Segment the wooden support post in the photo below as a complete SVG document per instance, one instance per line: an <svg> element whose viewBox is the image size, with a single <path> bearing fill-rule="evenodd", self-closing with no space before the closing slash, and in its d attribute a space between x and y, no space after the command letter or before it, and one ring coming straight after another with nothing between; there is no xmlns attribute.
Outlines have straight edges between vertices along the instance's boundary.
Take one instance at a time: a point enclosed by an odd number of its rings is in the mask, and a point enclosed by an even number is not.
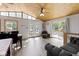
<svg viewBox="0 0 79 59"><path fill-rule="evenodd" d="M65 32L63 32L64 34L63 38L64 36L64 45L68 44L67 43L67 33Z"/></svg>

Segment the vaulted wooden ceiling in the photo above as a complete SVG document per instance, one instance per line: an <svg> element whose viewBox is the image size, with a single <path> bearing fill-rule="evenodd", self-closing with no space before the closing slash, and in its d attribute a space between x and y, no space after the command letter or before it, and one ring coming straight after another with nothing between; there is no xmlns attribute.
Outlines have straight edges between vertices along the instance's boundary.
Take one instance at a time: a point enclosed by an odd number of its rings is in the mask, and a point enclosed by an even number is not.
<svg viewBox="0 0 79 59"><path fill-rule="evenodd" d="M33 16L43 21L46 21L51 20L55 18L63 17L69 15L79 13L79 4L77 3L2 3L2 5L0 5L0 11L21 11L28 14ZM40 16L41 8L44 8L44 16Z"/></svg>

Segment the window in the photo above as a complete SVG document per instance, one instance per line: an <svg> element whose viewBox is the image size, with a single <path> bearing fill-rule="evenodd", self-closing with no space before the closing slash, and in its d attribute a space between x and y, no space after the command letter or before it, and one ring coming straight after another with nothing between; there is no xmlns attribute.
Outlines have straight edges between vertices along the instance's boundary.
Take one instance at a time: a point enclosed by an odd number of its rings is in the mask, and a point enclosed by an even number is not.
<svg viewBox="0 0 79 59"><path fill-rule="evenodd" d="M54 23L53 24L53 29L56 31L62 31L64 26L64 22L56 22Z"/></svg>
<svg viewBox="0 0 79 59"><path fill-rule="evenodd" d="M1 15L4 16L8 16L8 12L1 12Z"/></svg>
<svg viewBox="0 0 79 59"><path fill-rule="evenodd" d="M13 31L17 30L17 22L15 21L5 21L5 30L8 31Z"/></svg>
<svg viewBox="0 0 79 59"><path fill-rule="evenodd" d="M34 27L36 27L35 32L38 33L39 33L39 25L38 24Z"/></svg>
<svg viewBox="0 0 79 59"><path fill-rule="evenodd" d="M16 16L15 12L9 12L9 16L16 17Z"/></svg>
<svg viewBox="0 0 79 59"><path fill-rule="evenodd" d="M27 19L27 17L28 15L24 13L23 14L23 18L26 19Z"/></svg>
<svg viewBox="0 0 79 59"><path fill-rule="evenodd" d="M22 18L22 13L16 13L16 17Z"/></svg>
<svg viewBox="0 0 79 59"><path fill-rule="evenodd" d="M28 19L32 19L31 16L28 15Z"/></svg>
<svg viewBox="0 0 79 59"><path fill-rule="evenodd" d="M52 27L52 36L60 39L63 40L63 36L64 26L64 21L55 21L57 22L53 22Z"/></svg>
<svg viewBox="0 0 79 59"><path fill-rule="evenodd" d="M38 36L40 32L40 24L38 22L31 20L33 21L29 22L28 26L29 24L29 31L27 32L29 32L28 36L30 37L34 36Z"/></svg>
<svg viewBox="0 0 79 59"><path fill-rule="evenodd" d="M32 17L31 16L32 20L36 20L34 19L36 18Z"/></svg>

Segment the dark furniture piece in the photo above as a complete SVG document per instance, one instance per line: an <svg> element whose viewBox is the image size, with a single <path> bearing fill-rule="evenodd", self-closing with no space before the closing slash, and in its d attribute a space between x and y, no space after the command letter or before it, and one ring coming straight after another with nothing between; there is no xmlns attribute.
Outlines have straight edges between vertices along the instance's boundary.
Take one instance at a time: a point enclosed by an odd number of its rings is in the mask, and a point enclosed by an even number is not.
<svg viewBox="0 0 79 59"><path fill-rule="evenodd" d="M50 33L49 35L47 31L42 31L41 35L43 39L44 38L50 38Z"/></svg>
<svg viewBox="0 0 79 59"><path fill-rule="evenodd" d="M47 56L72 56L74 53L76 55L79 51L79 38L77 37L71 37L70 40L70 42L66 44L66 45L59 48L50 44L51 43L46 44L45 48L47 51Z"/></svg>
<svg viewBox="0 0 79 59"><path fill-rule="evenodd" d="M73 55L69 52L61 48L56 47L52 45L49 43L47 44L46 44L45 48L47 51L47 56L71 56Z"/></svg>
<svg viewBox="0 0 79 59"><path fill-rule="evenodd" d="M20 47L22 48L22 36L18 36L18 39L20 43Z"/></svg>
<svg viewBox="0 0 79 59"><path fill-rule="evenodd" d="M22 49L22 36L18 36L19 32L17 31L12 31L10 32L1 32L0 35L0 39L12 38L13 39L12 43L15 44L17 44L17 42L20 42L20 46Z"/></svg>
<svg viewBox="0 0 79 59"><path fill-rule="evenodd" d="M71 37L70 40L70 41L67 45L60 47L74 54L78 54L77 53L79 50L79 38L75 37Z"/></svg>

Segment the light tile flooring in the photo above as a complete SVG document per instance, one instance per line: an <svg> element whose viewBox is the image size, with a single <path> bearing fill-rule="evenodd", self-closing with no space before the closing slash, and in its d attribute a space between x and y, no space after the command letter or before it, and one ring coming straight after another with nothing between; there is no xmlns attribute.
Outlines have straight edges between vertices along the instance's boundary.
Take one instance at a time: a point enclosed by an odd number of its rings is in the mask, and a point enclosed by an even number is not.
<svg viewBox="0 0 79 59"><path fill-rule="evenodd" d="M17 51L16 56L46 56L45 44L46 45L48 43L50 43L58 47L62 46L63 44L63 40L54 38L46 39L44 39L40 37L35 37L37 38L30 38L26 40L23 41L23 48L21 50Z"/></svg>

